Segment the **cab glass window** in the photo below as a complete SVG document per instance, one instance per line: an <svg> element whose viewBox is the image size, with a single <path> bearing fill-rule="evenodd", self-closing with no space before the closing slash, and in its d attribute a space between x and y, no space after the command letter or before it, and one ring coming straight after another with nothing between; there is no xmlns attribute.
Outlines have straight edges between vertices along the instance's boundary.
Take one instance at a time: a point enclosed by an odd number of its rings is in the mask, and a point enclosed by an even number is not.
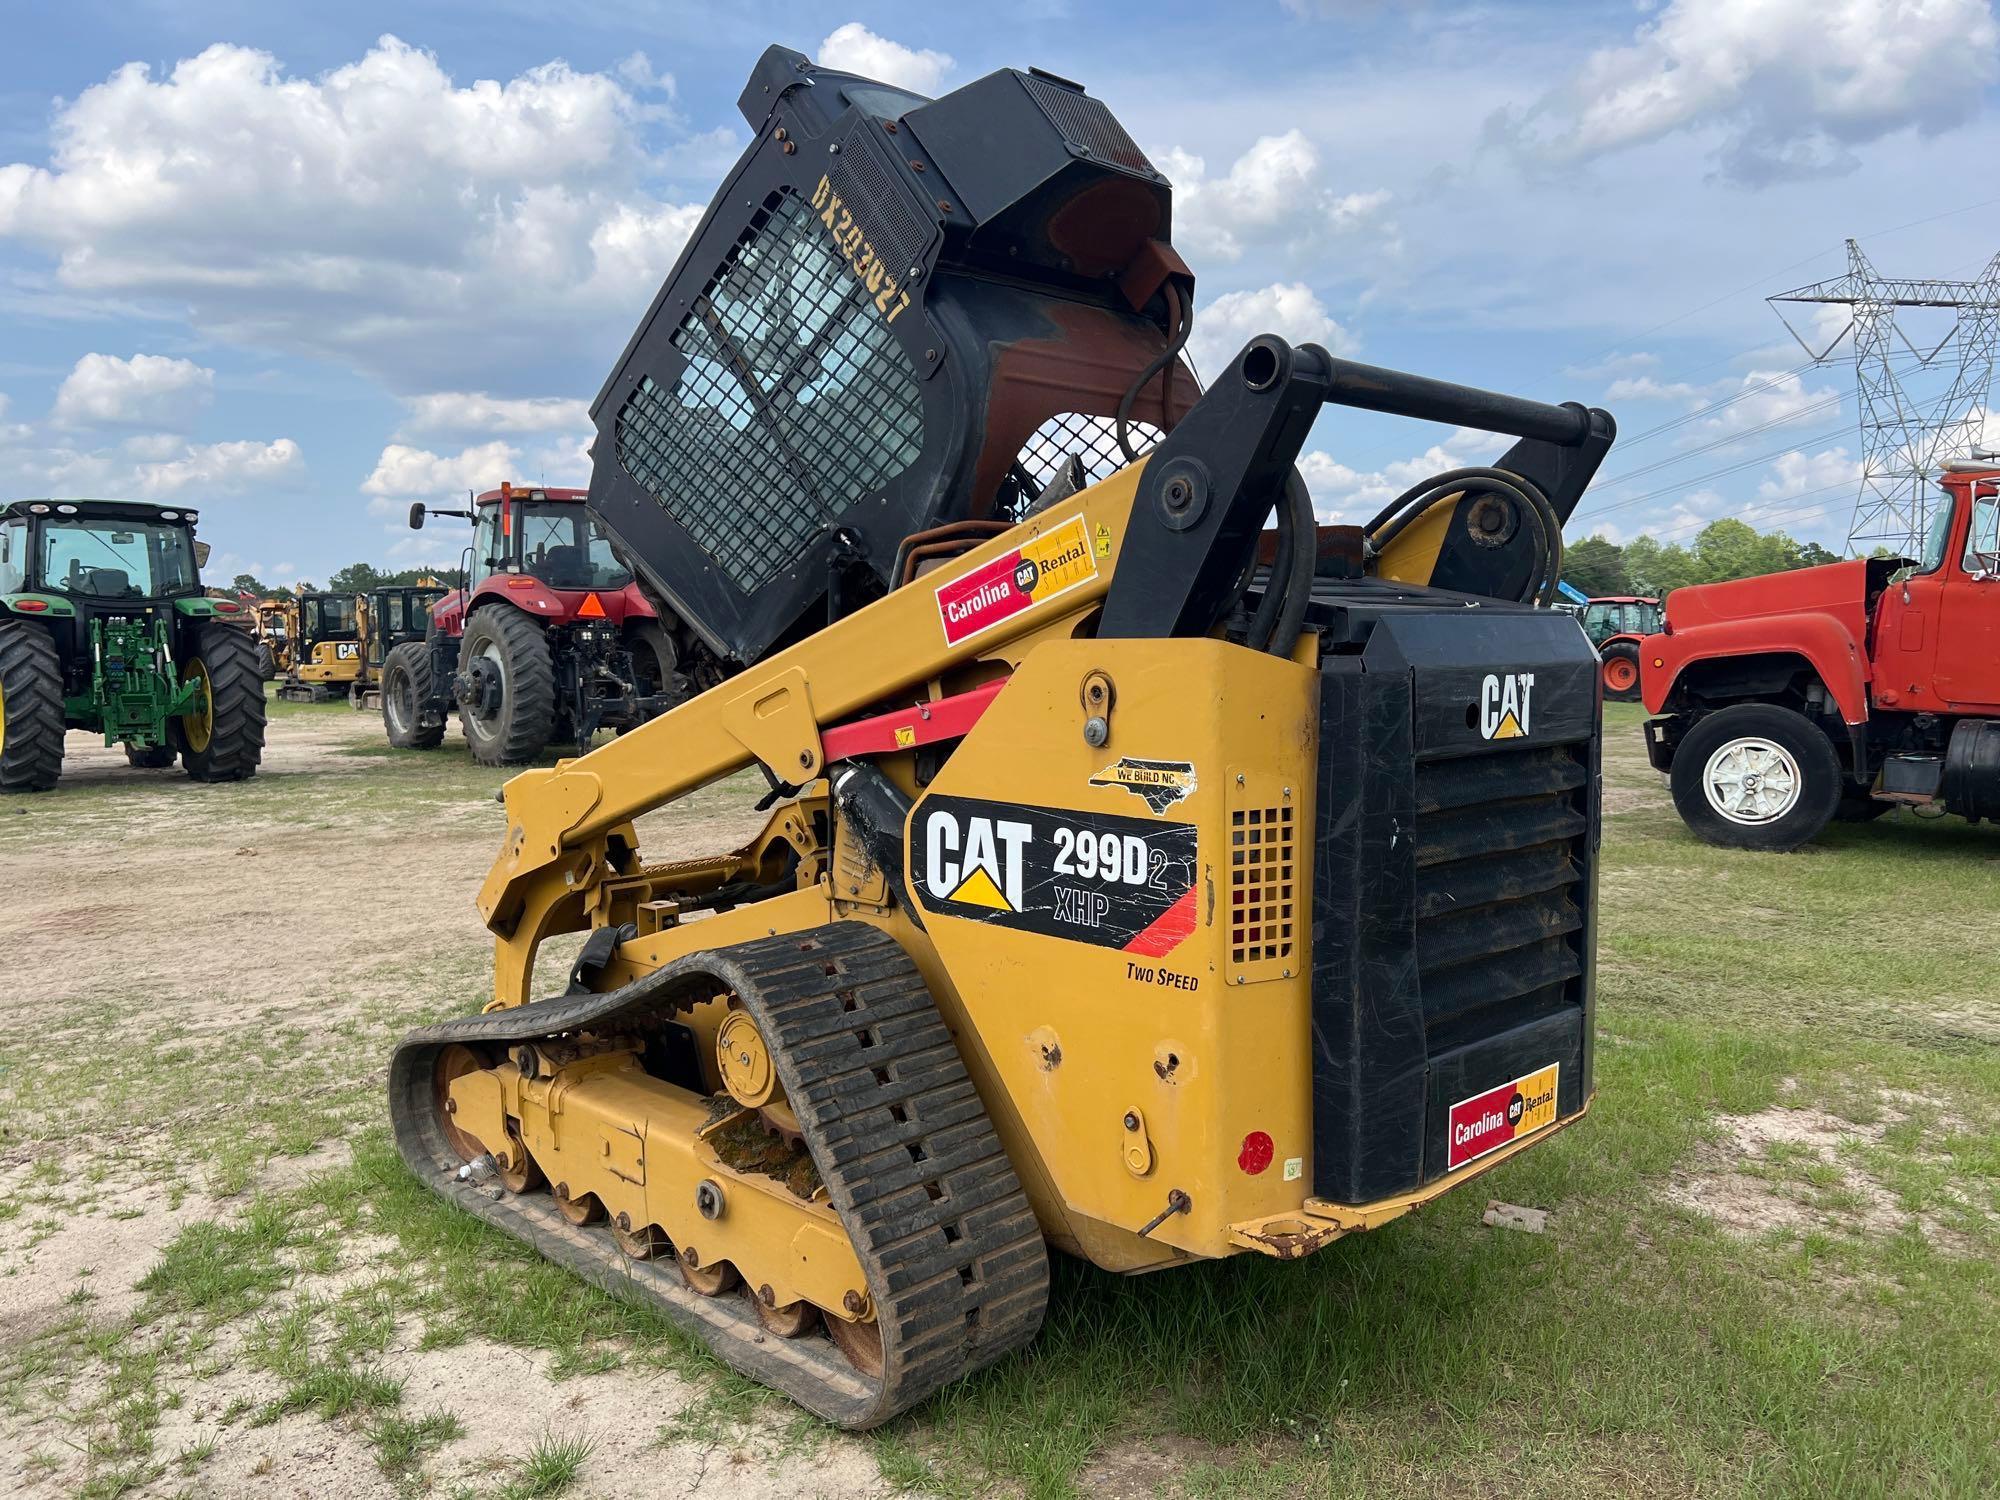
<svg viewBox="0 0 2000 1500"><path fill-rule="evenodd" d="M356 602L350 595L329 596L308 603L308 633L320 637L355 634L357 627Z"/></svg>
<svg viewBox="0 0 2000 1500"><path fill-rule="evenodd" d="M493 572L503 570L507 565L507 540L501 532L501 504L489 504L478 507L471 571L469 582L475 585Z"/></svg>
<svg viewBox="0 0 2000 1500"><path fill-rule="evenodd" d="M1962 564L1966 572L2000 572L2000 500L1988 495L1975 499Z"/></svg>
<svg viewBox="0 0 2000 1500"><path fill-rule="evenodd" d="M1928 573L1936 570L1943 564L1953 517L1953 508L1948 502L1932 518L1920 555L1916 570L1920 573Z"/></svg>
<svg viewBox="0 0 2000 1500"><path fill-rule="evenodd" d="M13 593L25 587L26 567L26 522L19 520L11 520L0 524L0 593Z"/></svg>
<svg viewBox="0 0 2000 1500"><path fill-rule="evenodd" d="M186 528L169 524L52 516L43 520L39 564L43 587L88 598L137 599L198 592L198 575L191 536Z"/></svg>
<svg viewBox="0 0 2000 1500"><path fill-rule="evenodd" d="M518 506L523 570L555 589L618 589L631 582L631 573L619 563L600 524L586 506L577 503L531 502Z"/></svg>

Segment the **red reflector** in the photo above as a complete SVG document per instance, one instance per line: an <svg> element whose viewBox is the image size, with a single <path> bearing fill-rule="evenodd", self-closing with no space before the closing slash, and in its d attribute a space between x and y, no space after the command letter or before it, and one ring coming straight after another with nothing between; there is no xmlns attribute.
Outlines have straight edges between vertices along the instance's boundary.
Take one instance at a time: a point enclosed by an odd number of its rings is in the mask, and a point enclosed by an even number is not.
<svg viewBox="0 0 2000 1500"><path fill-rule="evenodd" d="M25 599L16 602L14 608L23 612L41 612L46 610L48 606L45 600Z"/></svg>
<svg viewBox="0 0 2000 1500"><path fill-rule="evenodd" d="M1252 1131L1244 1138L1238 1158L1238 1165L1247 1175L1259 1175L1268 1168L1274 1157L1274 1142L1266 1132Z"/></svg>
<svg viewBox="0 0 2000 1500"><path fill-rule="evenodd" d="M214 606L218 612L229 613L239 612L241 606L235 603L229 602L219 602Z"/></svg>
<svg viewBox="0 0 2000 1500"><path fill-rule="evenodd" d="M607 615L601 600L596 593L592 591L577 610L577 617L582 618L603 618Z"/></svg>

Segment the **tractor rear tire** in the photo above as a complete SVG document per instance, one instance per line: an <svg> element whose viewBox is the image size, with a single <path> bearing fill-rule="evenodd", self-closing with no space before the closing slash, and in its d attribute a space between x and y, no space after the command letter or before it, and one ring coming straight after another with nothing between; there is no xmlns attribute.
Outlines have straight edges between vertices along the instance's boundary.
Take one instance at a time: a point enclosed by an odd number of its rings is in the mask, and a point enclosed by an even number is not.
<svg viewBox="0 0 2000 1500"><path fill-rule="evenodd" d="M670 708L686 698L686 682L679 672L678 652L668 631L659 622L642 622L631 629L628 644L633 667L633 691L639 696L671 695Z"/></svg>
<svg viewBox="0 0 2000 1500"><path fill-rule="evenodd" d="M163 769L171 767L175 761L177 753L172 745L141 747L128 744L124 747L128 765L137 769Z"/></svg>
<svg viewBox="0 0 2000 1500"><path fill-rule="evenodd" d="M436 749L444 738L444 715L440 712L434 725L423 723L423 709L432 703L435 687L431 653L428 644L411 641L393 647L385 659L380 673L379 696L388 743L395 748L425 750Z"/></svg>
<svg viewBox="0 0 2000 1500"><path fill-rule="evenodd" d="M1845 774L1831 739L1809 720L1791 709L1763 703L1741 703L1700 718L1675 748L1671 777L1673 800L1686 825L1701 839L1717 846L1779 852L1793 850L1820 834L1841 802Z"/></svg>
<svg viewBox="0 0 2000 1500"><path fill-rule="evenodd" d="M260 644L258 648L258 672L262 681L273 681L279 675L274 655L268 645Z"/></svg>
<svg viewBox="0 0 2000 1500"><path fill-rule="evenodd" d="M22 621L0 622L0 793L45 791L55 787L61 772L65 730L62 672L55 641L46 628Z"/></svg>
<svg viewBox="0 0 2000 1500"><path fill-rule="evenodd" d="M265 741L266 701L254 643L235 627L214 621L199 625L193 653L180 663L183 676L198 674L206 677L208 692L206 711L183 715L176 724L183 766L191 780L210 783L244 780L255 775Z"/></svg>
<svg viewBox="0 0 2000 1500"><path fill-rule="evenodd" d="M1602 650L1600 672L1604 687L1604 699L1608 702L1635 702L1641 699L1639 647L1630 641L1608 643Z"/></svg>
<svg viewBox="0 0 2000 1500"><path fill-rule="evenodd" d="M533 760L549 742L557 720L553 664L549 643L541 626L510 606L489 606L474 612L467 624L460 651L460 673L474 672L483 662L498 671L500 687L499 704L490 716L482 716L475 705L461 705L460 723L474 761L488 765L520 764Z"/></svg>

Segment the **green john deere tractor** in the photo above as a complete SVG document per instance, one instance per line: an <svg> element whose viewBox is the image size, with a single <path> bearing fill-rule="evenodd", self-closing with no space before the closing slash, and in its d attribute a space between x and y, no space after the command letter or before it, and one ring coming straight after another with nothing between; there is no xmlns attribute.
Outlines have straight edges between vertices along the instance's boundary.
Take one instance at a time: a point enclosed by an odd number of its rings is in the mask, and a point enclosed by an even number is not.
<svg viewBox="0 0 2000 1500"><path fill-rule="evenodd" d="M207 546L194 541L195 511L107 500L26 500L0 505L0 793L50 790L60 777L66 729L103 733L106 746L122 745L133 767L166 768L178 757L191 779L234 782L254 775L264 742L265 704L256 640L233 618L244 606L203 596L198 567Z"/></svg>

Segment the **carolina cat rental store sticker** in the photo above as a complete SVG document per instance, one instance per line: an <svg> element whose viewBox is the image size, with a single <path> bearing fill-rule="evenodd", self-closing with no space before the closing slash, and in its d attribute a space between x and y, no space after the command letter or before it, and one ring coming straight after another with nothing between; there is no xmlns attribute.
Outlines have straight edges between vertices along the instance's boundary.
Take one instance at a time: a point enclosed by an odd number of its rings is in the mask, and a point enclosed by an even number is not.
<svg viewBox="0 0 2000 1500"><path fill-rule="evenodd" d="M1555 1121L1559 1064L1552 1064L1451 1106L1448 1117L1448 1170L1454 1170Z"/></svg>
<svg viewBox="0 0 2000 1500"><path fill-rule="evenodd" d="M936 597L947 645L956 645L1002 623L1037 604L1050 600L1096 578L1099 571L1082 517L1074 517L1008 552L937 588Z"/></svg>

